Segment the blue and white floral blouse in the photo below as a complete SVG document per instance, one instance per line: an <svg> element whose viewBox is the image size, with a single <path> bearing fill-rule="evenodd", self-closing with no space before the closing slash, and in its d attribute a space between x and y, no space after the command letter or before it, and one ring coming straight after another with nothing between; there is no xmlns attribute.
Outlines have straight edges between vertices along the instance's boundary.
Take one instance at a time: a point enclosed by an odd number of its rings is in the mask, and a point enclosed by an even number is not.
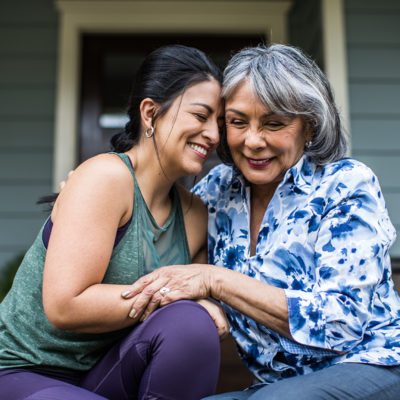
<svg viewBox="0 0 400 400"><path fill-rule="evenodd" d="M285 290L288 305L290 330L295 342L287 339L226 305L231 325L231 332L238 346L240 355L253 373L261 382L272 382L282 378L314 371L339 362L357 362L384 365L400 365L400 300L393 288L389 255L389 249L395 238L395 231L389 219L377 178L368 167L353 159L345 159L319 168L304 155L297 164L288 171L276 191L266 211L260 229L255 255L250 257L250 197L250 186L236 168L223 165L216 166L193 190L207 204L209 215L209 263L237 271Z"/></svg>

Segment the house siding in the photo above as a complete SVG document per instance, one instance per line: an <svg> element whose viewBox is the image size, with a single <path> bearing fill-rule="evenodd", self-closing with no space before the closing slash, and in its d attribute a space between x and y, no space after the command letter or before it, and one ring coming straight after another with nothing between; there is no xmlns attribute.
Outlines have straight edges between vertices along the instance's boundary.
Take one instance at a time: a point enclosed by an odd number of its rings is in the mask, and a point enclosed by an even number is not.
<svg viewBox="0 0 400 400"><path fill-rule="evenodd" d="M350 126L352 145L352 155L372 168L377 175L381 185L391 219L398 232L400 227L400 181L397 174L400 169L400 7L399 0L346 0L344 4L346 28L349 86L350 118ZM391 255L396 258L400 257L400 243L398 239L391 250Z"/></svg>
<svg viewBox="0 0 400 400"><path fill-rule="evenodd" d="M56 66L58 38L58 16L52 0L5 0L0 2L0 211L0 267L12 257L28 248L46 215L41 207L35 204L38 197L51 192L54 130L54 112L56 85ZM364 162L374 170L380 180L391 218L397 230L400 226L400 182L397 177L400 166L400 48L400 2L396 0L344 0L347 41L346 45L349 77L350 127L353 156ZM313 57L323 69L321 6L320 0L295 0L289 15L289 42L301 47ZM393 257L400 257L400 241L396 242L391 253Z"/></svg>
<svg viewBox="0 0 400 400"><path fill-rule="evenodd" d="M36 205L37 198L51 192L54 125L54 112L57 48L58 20L56 11L51 0L7 0L0 2L0 218L0 268L14 256L26 250L32 242L46 216L43 207Z"/></svg>

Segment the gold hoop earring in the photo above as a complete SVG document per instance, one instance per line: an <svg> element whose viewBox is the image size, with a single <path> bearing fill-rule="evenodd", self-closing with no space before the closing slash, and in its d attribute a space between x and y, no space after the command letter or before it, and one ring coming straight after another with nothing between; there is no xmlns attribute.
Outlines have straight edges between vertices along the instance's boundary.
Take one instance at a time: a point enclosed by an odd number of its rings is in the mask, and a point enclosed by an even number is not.
<svg viewBox="0 0 400 400"><path fill-rule="evenodd" d="M146 129L145 134L145 135L147 138L151 138L154 134L154 128L152 125L150 128Z"/></svg>

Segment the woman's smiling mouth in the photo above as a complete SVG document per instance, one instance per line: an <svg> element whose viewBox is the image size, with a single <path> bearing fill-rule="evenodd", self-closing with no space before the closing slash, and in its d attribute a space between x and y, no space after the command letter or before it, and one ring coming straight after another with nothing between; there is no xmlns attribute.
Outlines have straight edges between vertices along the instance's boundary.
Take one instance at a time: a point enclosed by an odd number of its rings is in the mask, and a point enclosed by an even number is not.
<svg viewBox="0 0 400 400"><path fill-rule="evenodd" d="M261 168L265 167L269 165L273 159L273 157L269 158L261 159L258 159L246 158L249 165L256 168Z"/></svg>
<svg viewBox="0 0 400 400"><path fill-rule="evenodd" d="M197 154L203 158L206 158L208 153L208 149L200 145L193 143L188 143L188 144Z"/></svg>

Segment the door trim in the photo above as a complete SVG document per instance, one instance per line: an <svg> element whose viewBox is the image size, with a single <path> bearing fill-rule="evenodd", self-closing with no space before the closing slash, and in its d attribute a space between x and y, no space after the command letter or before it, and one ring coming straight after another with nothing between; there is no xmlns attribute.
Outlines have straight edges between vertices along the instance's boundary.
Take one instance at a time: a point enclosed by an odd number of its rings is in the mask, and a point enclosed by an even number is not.
<svg viewBox="0 0 400 400"><path fill-rule="evenodd" d="M91 0L79 1L57 0L55 5L60 14L56 105L55 116L55 133L53 167L53 189L57 190L59 182L65 179L68 171L76 167L77 157L80 80L80 34L85 33L195 33L264 33L270 42L287 43L287 14L292 2L286 1L207 0L203 1L189 0L182 1L156 0L120 1L104 1Z"/></svg>
<svg viewBox="0 0 400 400"><path fill-rule="evenodd" d="M335 100L342 118L343 126L348 136L348 155L351 153L349 104L347 62L345 19L343 0L322 0L322 15L323 37L323 47L325 72L334 90Z"/></svg>

